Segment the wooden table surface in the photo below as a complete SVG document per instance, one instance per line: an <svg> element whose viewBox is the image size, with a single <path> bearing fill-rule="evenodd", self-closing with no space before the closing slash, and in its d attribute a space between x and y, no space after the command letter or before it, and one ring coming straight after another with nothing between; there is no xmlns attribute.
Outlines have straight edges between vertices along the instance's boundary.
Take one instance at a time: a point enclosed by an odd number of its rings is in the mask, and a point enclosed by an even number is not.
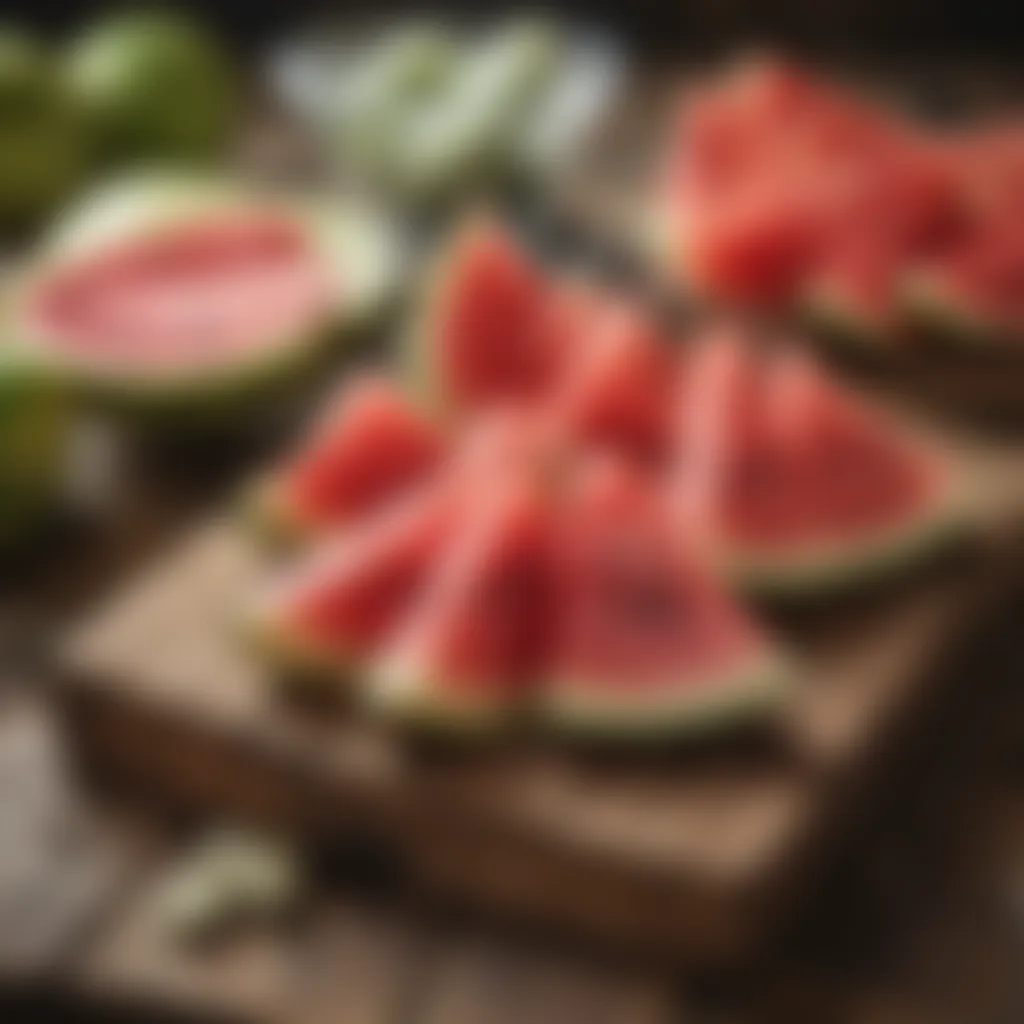
<svg viewBox="0 0 1024 1024"><path fill-rule="evenodd" d="M26 677L7 682L0 705L0 745L17 734L35 789L17 800L26 819L39 818L42 802L68 801L58 820L78 822L80 839L41 871L36 917L57 922L21 957L0 913L0 975L15 968L23 1008L37 1005L42 993L50 1007L120 1013L141 1021L174 1011L184 1020L410 1022L641 1024L650 1021L810 1024L914 1024L1003 1024L1024 997L1018 967L1024 947L1024 777L1019 756L1024 698L1016 686L1024 658L995 643L970 701L946 710L920 748L907 752L908 769L870 818L859 822L806 912L765 956L724 976L670 976L641 962L592 958L537 934L506 929L419 899L357 859L310 860L312 897L305 912L290 928L244 931L208 948L181 949L169 942L152 921L152 888L178 860L196 823L163 820L146 809L80 790L62 767L45 695ZM69 901L74 874L86 877L88 898Z"/></svg>

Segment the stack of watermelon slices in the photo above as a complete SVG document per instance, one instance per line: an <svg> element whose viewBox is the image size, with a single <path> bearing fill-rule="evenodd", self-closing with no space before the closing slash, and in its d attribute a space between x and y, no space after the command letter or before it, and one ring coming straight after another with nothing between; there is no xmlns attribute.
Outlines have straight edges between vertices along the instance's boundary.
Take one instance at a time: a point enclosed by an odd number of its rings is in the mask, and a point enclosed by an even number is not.
<svg viewBox="0 0 1024 1024"><path fill-rule="evenodd" d="M731 302L809 314L853 341L881 341L928 335L920 327L951 329L968 341L1021 337L1024 254L1015 225L1024 199L1024 131L1019 124L942 137L782 62L765 60L748 63L686 95L674 124L655 204L657 258L672 278L695 292Z"/></svg>
<svg viewBox="0 0 1024 1024"><path fill-rule="evenodd" d="M429 315L414 338L418 389L408 393L376 375L351 380L300 451L261 482L256 494L261 520L304 540L304 549L248 608L252 635L276 663L336 686L344 681L379 713L404 722L474 731L527 717L584 736L609 739L674 737L763 707L784 692L792 670L769 635L735 595L745 589L814 592L925 551L958 522L951 471L929 444L860 402L793 350L771 356L732 327L714 327L673 348L641 312L624 302L546 276L495 223L478 219L462 231L429 291Z"/></svg>

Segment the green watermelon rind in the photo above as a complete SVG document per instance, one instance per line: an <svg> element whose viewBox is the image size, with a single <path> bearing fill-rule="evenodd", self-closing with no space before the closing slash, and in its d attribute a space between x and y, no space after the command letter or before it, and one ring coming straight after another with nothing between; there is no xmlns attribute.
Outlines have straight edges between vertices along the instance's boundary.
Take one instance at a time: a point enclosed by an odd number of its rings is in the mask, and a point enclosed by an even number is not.
<svg viewBox="0 0 1024 1024"><path fill-rule="evenodd" d="M243 492L240 509L240 517L248 533L265 546L277 550L293 550L303 546L320 532L319 524L305 520L299 508L288 500L276 474L272 472L262 476Z"/></svg>
<svg viewBox="0 0 1024 1024"><path fill-rule="evenodd" d="M474 232L473 221L484 214L470 214L448 243L442 247L432 259L424 274L419 296L411 318L406 324L400 346L401 375L409 390L430 413L443 420L455 419L460 411L443 385L443 376L431 355L434 349L431 342L441 316L441 312L460 261L461 252Z"/></svg>
<svg viewBox="0 0 1024 1024"><path fill-rule="evenodd" d="M518 687L495 687L492 695L485 695L478 688L475 694L469 692L470 687L453 687L450 680L424 672L410 670L384 658L369 669L366 684L361 691L364 707L374 715L403 725L417 732L467 737L495 733L509 724L521 709L518 704L504 699L503 692L520 692Z"/></svg>
<svg viewBox="0 0 1024 1024"><path fill-rule="evenodd" d="M903 302L910 320L929 335L937 336L958 348L976 350L983 348L997 349L1009 340L1024 337L1024 324L1004 322L975 307L969 300L957 295L955 291L939 280L935 274L922 270L908 275L903 288Z"/></svg>
<svg viewBox="0 0 1024 1024"><path fill-rule="evenodd" d="M761 652L745 657L742 664L688 681L687 685L650 694L627 686L618 694L609 693L606 685L592 686L585 680L565 679L554 682L540 692L539 714L543 723L557 732L605 742L666 741L717 733L763 715L786 700L798 676L794 663L774 651Z"/></svg>
<svg viewBox="0 0 1024 1024"><path fill-rule="evenodd" d="M799 314L801 319L809 328L839 349L862 354L882 354L892 350L892 342L898 331L899 324L882 322L858 310L855 305L845 300L839 292L825 284L821 284L806 290L799 304Z"/></svg>
<svg viewBox="0 0 1024 1024"><path fill-rule="evenodd" d="M173 181L136 184L104 194L55 232L39 257L14 287L7 327L11 347L31 352L60 380L98 405L160 418L186 413L205 419L205 413L228 414L304 378L339 344L366 329L385 306L398 264L394 240L378 218L352 210L331 212L325 207L261 199L220 184L185 184ZM177 217L194 215L206 209L239 211L270 208L294 217L310 231L333 265L340 255L348 257L344 269L361 268L367 275L355 294L343 294L343 308L325 322L293 338L284 337L243 359L222 367L167 373L129 372L56 350L17 321L18 297L50 273L58 261L77 257L116 238L138 237L174 222ZM374 252L371 259L351 259L352 252Z"/></svg>
<svg viewBox="0 0 1024 1024"><path fill-rule="evenodd" d="M244 647L272 672L274 680L289 688L321 693L342 695L350 691L352 680L360 673L361 661L357 658L305 636L297 625L287 623L272 601L265 600L238 619L237 626Z"/></svg>
<svg viewBox="0 0 1024 1024"><path fill-rule="evenodd" d="M967 531L969 517L961 494L950 484L928 509L909 521L883 531L874 531L869 538L853 538L808 548L798 553L789 548L780 552L767 546L759 550L752 546L732 546L723 556L723 572L744 592L757 597L807 598L852 589L889 577L923 562L950 546Z"/></svg>

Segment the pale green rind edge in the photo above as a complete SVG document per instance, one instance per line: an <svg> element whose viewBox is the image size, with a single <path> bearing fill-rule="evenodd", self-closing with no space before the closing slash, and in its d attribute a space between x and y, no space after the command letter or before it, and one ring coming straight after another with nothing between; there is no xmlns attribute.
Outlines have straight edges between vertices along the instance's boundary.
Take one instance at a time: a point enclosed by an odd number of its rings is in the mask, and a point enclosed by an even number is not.
<svg viewBox="0 0 1024 1024"><path fill-rule="evenodd" d="M274 679L288 689L297 689L342 697L350 693L362 667L359 660L302 638L298 631L275 619L273 602L264 599L239 616L235 624L243 646L273 673Z"/></svg>
<svg viewBox="0 0 1024 1024"><path fill-rule="evenodd" d="M903 301L912 322L958 347L966 350L995 349L1004 346L1007 340L1021 337L1024 332L1024 325L1009 325L986 317L979 311L972 309L969 303L958 300L955 294L924 272L909 277L903 289Z"/></svg>
<svg viewBox="0 0 1024 1024"><path fill-rule="evenodd" d="M851 589L910 567L926 559L962 537L969 530L970 518L962 492L950 484L945 495L927 514L864 541L851 540L815 548L797 556L791 550L780 554L765 550L732 548L723 559L724 570L740 589L755 596L816 596L833 591Z"/></svg>
<svg viewBox="0 0 1024 1024"><path fill-rule="evenodd" d="M372 713L423 732L468 736L493 733L506 726L521 708L509 703L501 693L492 699L457 692L446 682L433 681L430 677L401 672L385 659L371 669L361 695L365 707Z"/></svg>
<svg viewBox="0 0 1024 1024"><path fill-rule="evenodd" d="M624 742L669 740L717 732L766 713L787 698L799 675L793 663L774 652L767 654L762 652L742 666L704 678L693 685L654 695L638 690L625 690L616 696L609 693L602 687L588 685L586 681L561 681L542 692L538 711L542 722L552 729L592 739Z"/></svg>
<svg viewBox="0 0 1024 1024"><path fill-rule="evenodd" d="M812 330L824 336L827 341L852 352L876 354L884 354L894 349L892 344L897 332L897 325L880 323L859 312L833 289L826 286L819 286L806 291L799 302L799 316Z"/></svg>
<svg viewBox="0 0 1024 1024"><path fill-rule="evenodd" d="M276 474L271 472L262 476L243 490L239 504L239 517L247 532L263 546L278 550L292 550L301 548L316 535L316 529L303 522L298 512L285 499Z"/></svg>

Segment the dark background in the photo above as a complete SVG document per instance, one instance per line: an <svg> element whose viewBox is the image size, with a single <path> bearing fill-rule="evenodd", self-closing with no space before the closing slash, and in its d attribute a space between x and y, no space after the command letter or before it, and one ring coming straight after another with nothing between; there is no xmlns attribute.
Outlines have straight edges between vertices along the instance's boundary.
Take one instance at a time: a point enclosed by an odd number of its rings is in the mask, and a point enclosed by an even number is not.
<svg viewBox="0 0 1024 1024"><path fill-rule="evenodd" d="M389 2L363 3L292 2L262 3L243 0L217 0L162 6L188 8L217 24L232 41L244 46L260 42L303 21L323 18L338 21L391 12L442 9L475 17L492 15L505 8L532 8L580 15L616 30L651 53L668 53L743 43L773 43L824 53L957 54L1014 63L1019 56L1024 38L1024 4L1019 0L667 0L634 0L616 3L611 0L575 0L546 4L472 3L430 5ZM52 0L16 3L6 0L2 17L60 31L95 10L129 6Z"/></svg>

